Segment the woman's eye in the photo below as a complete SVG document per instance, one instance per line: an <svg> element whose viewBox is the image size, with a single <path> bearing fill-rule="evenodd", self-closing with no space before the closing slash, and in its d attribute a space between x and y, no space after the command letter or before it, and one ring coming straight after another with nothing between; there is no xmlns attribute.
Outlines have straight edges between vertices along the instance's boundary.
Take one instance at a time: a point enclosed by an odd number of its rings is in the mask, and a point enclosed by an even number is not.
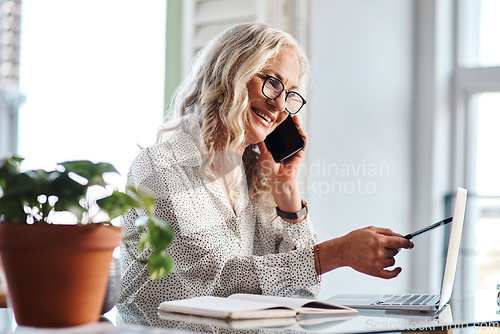
<svg viewBox="0 0 500 334"><path fill-rule="evenodd" d="M292 91L291 93L290 91L287 97L287 100L291 102L295 102L301 103L302 101L301 97L299 95Z"/></svg>
<svg viewBox="0 0 500 334"><path fill-rule="evenodd" d="M273 88L278 89L276 90L280 90L281 89L281 85L279 81L277 79L270 77L269 78L269 82Z"/></svg>

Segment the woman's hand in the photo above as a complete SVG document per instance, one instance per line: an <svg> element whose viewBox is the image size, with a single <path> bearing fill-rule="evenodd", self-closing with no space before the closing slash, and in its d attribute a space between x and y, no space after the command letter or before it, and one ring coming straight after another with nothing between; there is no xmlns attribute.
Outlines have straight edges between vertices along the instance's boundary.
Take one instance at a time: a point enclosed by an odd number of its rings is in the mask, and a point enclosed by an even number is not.
<svg viewBox="0 0 500 334"><path fill-rule="evenodd" d="M387 279L396 277L401 272L402 268L398 267L390 270L385 268L394 266L395 262L395 257L401 248L410 249L414 246L412 242L404 238L399 234L394 232L389 229L371 226L353 231L346 235L335 239L329 240L319 245L320 249L319 251L320 261L316 261L316 267L319 274L319 262L321 263L321 273L343 266L348 266L360 272L373 276Z"/></svg>
<svg viewBox="0 0 500 334"><path fill-rule="evenodd" d="M257 143L261 154L260 159L263 166L264 172L272 189L272 194L275 201L278 206L282 211L291 212L298 212L302 207L297 180L297 176L305 153L304 149L298 152L286 160L280 163L276 163L273 159L264 142ZM297 116L292 118L298 127L299 133L305 140L307 146L307 135L302 126L300 119Z"/></svg>

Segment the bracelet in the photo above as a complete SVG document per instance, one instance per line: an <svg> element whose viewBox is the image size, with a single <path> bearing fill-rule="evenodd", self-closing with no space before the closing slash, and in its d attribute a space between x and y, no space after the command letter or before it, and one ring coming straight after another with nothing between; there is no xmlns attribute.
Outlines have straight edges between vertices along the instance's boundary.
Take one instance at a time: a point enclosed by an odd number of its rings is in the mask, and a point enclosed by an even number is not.
<svg viewBox="0 0 500 334"><path fill-rule="evenodd" d="M319 273L318 278L318 283L321 283L322 273L320 258L319 253L319 245L320 244L316 245L316 253L318 260Z"/></svg>
<svg viewBox="0 0 500 334"><path fill-rule="evenodd" d="M287 212L280 210L278 206L276 208L276 214L281 217L285 219L291 220L295 220L306 216L308 212L307 204L304 200L301 201L302 207L299 211L295 212Z"/></svg>

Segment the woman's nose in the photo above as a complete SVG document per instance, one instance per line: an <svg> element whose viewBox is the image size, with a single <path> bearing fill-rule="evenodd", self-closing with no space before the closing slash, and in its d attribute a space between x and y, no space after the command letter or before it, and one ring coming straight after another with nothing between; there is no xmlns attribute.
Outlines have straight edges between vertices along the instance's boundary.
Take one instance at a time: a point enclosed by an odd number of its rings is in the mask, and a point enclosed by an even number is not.
<svg viewBox="0 0 500 334"><path fill-rule="evenodd" d="M286 106L286 93L284 90L277 98L273 100L269 100L269 103L274 106L275 110L278 111L287 111L285 110Z"/></svg>

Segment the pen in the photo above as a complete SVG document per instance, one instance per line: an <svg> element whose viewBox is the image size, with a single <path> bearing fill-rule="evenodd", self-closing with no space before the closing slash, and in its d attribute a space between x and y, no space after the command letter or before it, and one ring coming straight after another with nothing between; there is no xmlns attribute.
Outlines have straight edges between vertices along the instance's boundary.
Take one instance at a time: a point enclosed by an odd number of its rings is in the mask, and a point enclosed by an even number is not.
<svg viewBox="0 0 500 334"><path fill-rule="evenodd" d="M416 236L433 229L440 226L450 223L453 219L453 217L449 217L436 223L417 231L413 233L408 234L402 237L409 240Z"/></svg>

